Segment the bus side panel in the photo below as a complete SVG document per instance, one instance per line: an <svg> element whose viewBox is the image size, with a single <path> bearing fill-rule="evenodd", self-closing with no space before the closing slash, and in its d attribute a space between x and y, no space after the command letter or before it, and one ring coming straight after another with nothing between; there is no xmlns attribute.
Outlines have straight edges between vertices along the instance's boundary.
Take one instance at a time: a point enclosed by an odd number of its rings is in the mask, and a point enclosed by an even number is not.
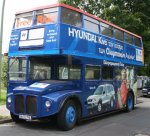
<svg viewBox="0 0 150 136"><path fill-rule="evenodd" d="M127 97L129 91L133 91L135 103L136 103L137 89L137 82L134 75L134 69L127 69L123 68L121 74L121 79L119 80L110 80L90 81L86 81L84 85L84 93L85 109L85 116L88 116L100 114L107 112L114 111L112 110L122 109L126 107L126 103Z"/></svg>

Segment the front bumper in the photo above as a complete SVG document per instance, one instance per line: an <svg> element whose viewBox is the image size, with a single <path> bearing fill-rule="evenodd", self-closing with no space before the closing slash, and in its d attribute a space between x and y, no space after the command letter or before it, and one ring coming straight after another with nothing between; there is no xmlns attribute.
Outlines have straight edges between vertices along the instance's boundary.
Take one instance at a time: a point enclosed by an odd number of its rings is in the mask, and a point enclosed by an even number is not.
<svg viewBox="0 0 150 136"><path fill-rule="evenodd" d="M20 117L26 117L28 116L32 118L32 119L36 119L46 117L51 116L57 113L58 110L57 105L54 101L50 100L50 98L46 96L41 96L30 94L24 94L18 93L20 94L16 94L10 93L12 94L8 94L6 100L6 105L8 109L11 112L15 115L19 116ZM46 101L50 101L51 103L51 105L48 109L45 104ZM8 97L11 98L11 103L8 102Z"/></svg>

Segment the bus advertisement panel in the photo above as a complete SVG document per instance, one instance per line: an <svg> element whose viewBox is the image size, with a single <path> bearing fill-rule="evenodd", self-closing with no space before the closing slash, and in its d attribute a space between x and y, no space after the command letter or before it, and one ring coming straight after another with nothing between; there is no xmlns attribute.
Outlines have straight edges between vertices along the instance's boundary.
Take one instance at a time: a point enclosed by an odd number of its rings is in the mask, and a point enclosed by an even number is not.
<svg viewBox="0 0 150 136"><path fill-rule="evenodd" d="M89 32L85 30L70 26L64 25L62 24L61 26L60 33L64 33L63 34L60 38L60 47L64 49L64 53L73 55L77 55L82 56L89 57L92 55L93 58L102 59L118 62L127 63L127 64L142 65L143 63L143 59L142 49L135 46L128 45L127 43L122 42L115 39L112 40L112 38L101 35L96 34Z"/></svg>

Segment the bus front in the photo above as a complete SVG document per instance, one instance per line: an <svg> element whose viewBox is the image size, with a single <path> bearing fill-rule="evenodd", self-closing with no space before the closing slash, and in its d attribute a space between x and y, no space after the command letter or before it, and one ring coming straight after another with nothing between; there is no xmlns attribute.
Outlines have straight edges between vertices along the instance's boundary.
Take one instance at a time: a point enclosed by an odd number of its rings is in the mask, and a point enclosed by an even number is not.
<svg viewBox="0 0 150 136"><path fill-rule="evenodd" d="M59 6L53 6L51 7L41 8L30 11L17 13L16 16L15 21L11 35L8 56L9 56L8 67L8 76L7 99L7 107L10 111L13 120L17 122L23 120L21 119L30 120L32 115L33 118L42 117L41 112L39 112L39 104L42 100L50 105L50 101L46 98L37 97L43 93L45 93L45 88L51 88L49 83L42 83L32 84L38 81L47 80L51 79L51 65L53 60L49 61L47 56L53 54L57 55L59 51L57 47L57 43L56 41L58 37L58 16Z"/></svg>

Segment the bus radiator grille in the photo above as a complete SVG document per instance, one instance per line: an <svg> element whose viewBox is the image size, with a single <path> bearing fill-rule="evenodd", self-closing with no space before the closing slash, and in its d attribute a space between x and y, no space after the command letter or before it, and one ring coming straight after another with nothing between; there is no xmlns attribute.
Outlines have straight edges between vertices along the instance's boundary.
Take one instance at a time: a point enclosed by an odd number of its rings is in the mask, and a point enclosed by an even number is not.
<svg viewBox="0 0 150 136"><path fill-rule="evenodd" d="M16 95L15 98L15 112L18 114L28 114L34 116L36 116L37 112L37 97L33 96L26 96L26 97L22 95Z"/></svg>
<svg viewBox="0 0 150 136"><path fill-rule="evenodd" d="M20 113L24 113L24 96L22 95L16 95L15 98L15 112L19 114Z"/></svg>
<svg viewBox="0 0 150 136"><path fill-rule="evenodd" d="M34 116L35 115L37 114L37 98L34 96L27 96L26 99L26 113Z"/></svg>

